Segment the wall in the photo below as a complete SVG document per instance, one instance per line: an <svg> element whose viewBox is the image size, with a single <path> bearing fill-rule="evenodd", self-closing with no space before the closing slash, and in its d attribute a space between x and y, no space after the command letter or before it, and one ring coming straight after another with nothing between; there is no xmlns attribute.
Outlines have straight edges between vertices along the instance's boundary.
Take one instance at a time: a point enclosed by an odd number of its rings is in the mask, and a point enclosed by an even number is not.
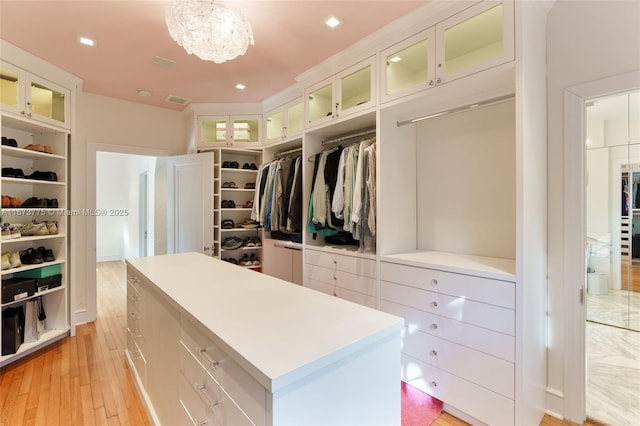
<svg viewBox="0 0 640 426"><path fill-rule="evenodd" d="M71 209L92 209L96 207L95 187L96 183L96 152L105 151L154 156L184 154L187 149L185 122L182 113L160 108L147 106L86 93L79 93L77 97L75 123L77 123L72 141L71 156ZM96 242L96 224L95 217L74 216L70 220L71 256L73 304L72 321L79 323L96 320L95 270ZM120 171L116 169L111 172L114 176Z"/></svg>
<svg viewBox="0 0 640 426"><path fill-rule="evenodd" d="M131 257L139 256L142 242L139 235L141 214L140 207L140 175L146 171L148 186L147 199L148 207L147 218L148 240L147 251L150 256L153 252L154 223L153 204L155 165L155 157L141 156L107 152L98 152L97 156L96 179L96 206L99 211L106 211L106 215L96 216L97 243L96 254L97 261L121 260ZM118 169L118 173L112 173Z"/></svg>
<svg viewBox="0 0 640 426"><path fill-rule="evenodd" d="M548 393L547 410L562 416L572 408L565 405L565 390L570 384L564 382L564 358L568 336L566 330L570 328L572 319L565 315L567 303L577 303L577 293L566 292L565 287L576 284L563 281L563 216L565 208L576 208L564 205L563 181L564 177L564 164L563 90L570 86L640 69L640 27L637 20L640 15L640 1L584 1L560 0L552 8L548 17L547 41L548 97L548 224L549 259L548 272L549 283L548 294L548 356L547 385ZM567 300L564 294L575 294L576 300ZM570 419L581 423L583 419Z"/></svg>

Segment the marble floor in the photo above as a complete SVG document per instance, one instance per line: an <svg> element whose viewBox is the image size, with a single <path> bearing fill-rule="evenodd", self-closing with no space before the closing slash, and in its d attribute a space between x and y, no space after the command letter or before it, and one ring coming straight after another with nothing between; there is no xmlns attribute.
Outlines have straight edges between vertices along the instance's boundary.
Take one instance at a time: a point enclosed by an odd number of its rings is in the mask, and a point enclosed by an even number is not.
<svg viewBox="0 0 640 426"><path fill-rule="evenodd" d="M587 383L586 412L588 418L610 426L638 426L640 421L640 332L627 330L587 321L586 325L587 375Z"/></svg>
<svg viewBox="0 0 640 426"><path fill-rule="evenodd" d="M604 324L640 331L640 292L627 291L621 290L609 290L608 294L600 295L587 294L587 320Z"/></svg>

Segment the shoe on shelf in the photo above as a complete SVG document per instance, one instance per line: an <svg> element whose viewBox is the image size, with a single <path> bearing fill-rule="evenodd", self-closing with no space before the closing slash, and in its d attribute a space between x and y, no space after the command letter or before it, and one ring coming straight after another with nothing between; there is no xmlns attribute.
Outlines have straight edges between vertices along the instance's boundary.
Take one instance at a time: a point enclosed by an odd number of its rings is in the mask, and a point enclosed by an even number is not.
<svg viewBox="0 0 640 426"><path fill-rule="evenodd" d="M233 200L228 200L227 207L228 208L236 208L236 205L234 201Z"/></svg>
<svg viewBox="0 0 640 426"><path fill-rule="evenodd" d="M44 261L40 252L31 248L27 249L27 250L20 252L20 259L22 263L26 265L39 264L43 263Z"/></svg>
<svg viewBox="0 0 640 426"><path fill-rule="evenodd" d="M2 145L13 147L17 148L17 142L16 140L12 138L2 137Z"/></svg>
<svg viewBox="0 0 640 426"><path fill-rule="evenodd" d="M10 253L9 254L9 261L11 265L11 268L17 268L22 266L22 263L20 257L20 253L18 252L12 252Z"/></svg>
<svg viewBox="0 0 640 426"><path fill-rule="evenodd" d="M253 170L258 170L258 168L256 164L255 163L251 163L250 165L250 169Z"/></svg>
<svg viewBox="0 0 640 426"><path fill-rule="evenodd" d="M22 236L38 236L49 235L50 233L46 222L37 222L33 221L32 223L28 223L24 225L20 231Z"/></svg>
<svg viewBox="0 0 640 426"><path fill-rule="evenodd" d="M228 161L224 161L222 164L222 168L230 168L230 162Z"/></svg>
<svg viewBox="0 0 640 426"><path fill-rule="evenodd" d="M255 189L255 183L253 182L247 182L244 187L246 189Z"/></svg>
<svg viewBox="0 0 640 426"><path fill-rule="evenodd" d="M1 171L2 177L6 177L11 178L15 177L14 173L14 169L10 167L3 167Z"/></svg>
<svg viewBox="0 0 640 426"><path fill-rule="evenodd" d="M253 208L254 202L253 200L249 200L245 203L244 208Z"/></svg>
<svg viewBox="0 0 640 426"><path fill-rule="evenodd" d="M2 254L1 265L1 269L4 270L10 269L12 267L10 261L10 253L4 253Z"/></svg>
<svg viewBox="0 0 640 426"><path fill-rule="evenodd" d="M29 150L41 152L45 152L45 148L44 145L40 144L30 144L26 146L25 145L24 149Z"/></svg>
<svg viewBox="0 0 640 426"><path fill-rule="evenodd" d="M51 208L55 209L59 208L59 205L57 197L52 199L45 199L45 207L47 208Z"/></svg>
<svg viewBox="0 0 640 426"><path fill-rule="evenodd" d="M222 221L222 229L231 229L235 228L234 220L226 219Z"/></svg>
<svg viewBox="0 0 640 426"><path fill-rule="evenodd" d="M44 145L44 151L42 151L48 154L53 154L53 150L51 146L47 145Z"/></svg>
<svg viewBox="0 0 640 426"><path fill-rule="evenodd" d="M242 169L245 170L251 170L251 167L249 163L244 163Z"/></svg>
<svg viewBox="0 0 640 426"><path fill-rule="evenodd" d="M20 198L16 197L9 197L9 207L12 208L20 208L22 203L21 202Z"/></svg>
<svg viewBox="0 0 640 426"><path fill-rule="evenodd" d="M240 224L241 227L249 229L257 228L258 227L258 223L255 221L251 219L247 218Z"/></svg>
<svg viewBox="0 0 640 426"><path fill-rule="evenodd" d="M1 204L2 208L10 208L11 206L10 197L8 196L2 195L2 202Z"/></svg>
<svg viewBox="0 0 640 426"><path fill-rule="evenodd" d="M236 161L231 161L229 165L230 168L238 169L239 167L239 163Z"/></svg>
<svg viewBox="0 0 640 426"><path fill-rule="evenodd" d="M244 253L241 258L240 261L240 265L243 266L250 266L252 265L252 261L250 260L250 256L246 253Z"/></svg>
<svg viewBox="0 0 640 426"><path fill-rule="evenodd" d="M50 262L55 261L55 257L52 250L41 246L36 249L40 254L44 262Z"/></svg>
<svg viewBox="0 0 640 426"><path fill-rule="evenodd" d="M22 235L21 232L22 225L11 225L10 228L11 239L14 239L21 238Z"/></svg>
<svg viewBox="0 0 640 426"><path fill-rule="evenodd" d="M243 246L245 242L246 241L241 238L235 237L229 237L224 240L222 244L222 248L226 250L234 250L238 249Z"/></svg>
<svg viewBox="0 0 640 426"><path fill-rule="evenodd" d="M47 207L45 199L34 197L30 197L20 205L24 208L43 208Z"/></svg>
<svg viewBox="0 0 640 426"><path fill-rule="evenodd" d="M221 204L221 208L227 208L228 206L228 201L226 200L222 200Z"/></svg>
<svg viewBox="0 0 640 426"><path fill-rule="evenodd" d="M51 221L49 222L45 222L47 227L48 233L51 235L59 234L57 221Z"/></svg>
<svg viewBox="0 0 640 426"><path fill-rule="evenodd" d="M3 224L1 230L1 240L7 240L11 239L11 235L10 224L6 223L8 224Z"/></svg>
<svg viewBox="0 0 640 426"><path fill-rule="evenodd" d="M55 172L49 171L35 171L28 176L24 176L25 179L41 180L46 181L57 181L57 175Z"/></svg>

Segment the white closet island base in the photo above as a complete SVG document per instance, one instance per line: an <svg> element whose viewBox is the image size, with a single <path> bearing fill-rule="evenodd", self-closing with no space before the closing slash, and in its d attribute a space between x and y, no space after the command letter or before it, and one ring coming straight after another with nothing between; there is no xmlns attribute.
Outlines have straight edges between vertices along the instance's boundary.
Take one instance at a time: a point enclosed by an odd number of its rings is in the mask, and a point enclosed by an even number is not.
<svg viewBox="0 0 640 426"><path fill-rule="evenodd" d="M400 380L402 319L397 317L255 272L198 253L185 253L127 260L128 331L127 360L153 422L158 424L285 425L400 425Z"/></svg>

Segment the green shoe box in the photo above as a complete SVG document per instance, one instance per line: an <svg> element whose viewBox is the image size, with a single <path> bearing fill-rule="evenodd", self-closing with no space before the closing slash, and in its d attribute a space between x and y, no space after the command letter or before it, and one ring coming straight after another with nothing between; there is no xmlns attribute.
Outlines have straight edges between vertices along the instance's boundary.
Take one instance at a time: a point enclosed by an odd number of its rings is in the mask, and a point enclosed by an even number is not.
<svg viewBox="0 0 640 426"><path fill-rule="evenodd" d="M13 273L13 277L22 278L45 278L60 274L61 274L61 264L55 264L53 265L49 265L34 269Z"/></svg>

